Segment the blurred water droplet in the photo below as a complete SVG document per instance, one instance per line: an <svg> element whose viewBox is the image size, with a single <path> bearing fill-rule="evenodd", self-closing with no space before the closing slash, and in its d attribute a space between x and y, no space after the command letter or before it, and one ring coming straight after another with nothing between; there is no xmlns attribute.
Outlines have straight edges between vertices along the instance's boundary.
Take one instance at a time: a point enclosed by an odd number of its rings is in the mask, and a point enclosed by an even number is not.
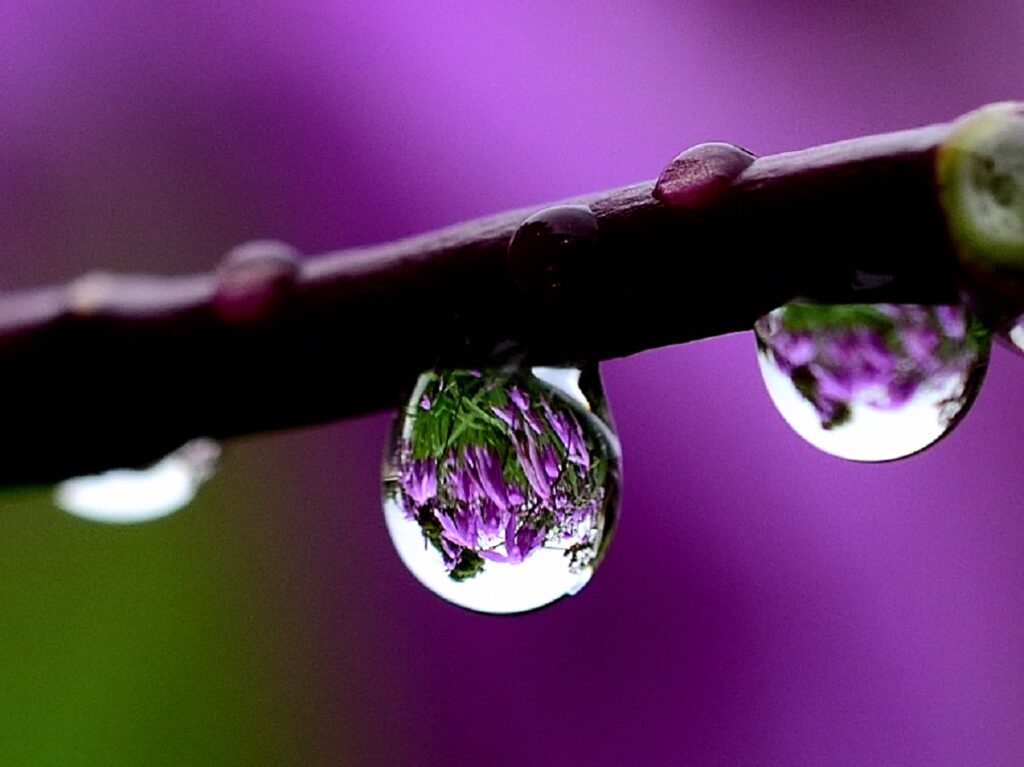
<svg viewBox="0 0 1024 767"><path fill-rule="evenodd" d="M384 462L384 507L386 524L401 559L420 582L446 600L475 611L499 614L527 612L579 591L589 581L608 545L617 513L620 473L620 447L609 421L596 367L583 370L558 368L475 371L462 370L432 371L421 375L406 408L398 416Z"/></svg>
<svg viewBox="0 0 1024 767"><path fill-rule="evenodd" d="M154 520L172 513L184 507L194 498L199 488L213 474L221 449L215 441L203 438L191 441L155 464L143 469L116 469L96 475L79 477L67 480L56 486L54 493L54 504L68 513L88 520L118 524L128 524Z"/></svg>
<svg viewBox="0 0 1024 767"><path fill-rule="evenodd" d="M1024 315L1021 315L1011 322L1002 324L1003 329L999 331L997 335L1004 343L1008 347L1019 354L1024 354Z"/></svg>
<svg viewBox="0 0 1024 767"><path fill-rule="evenodd" d="M990 333L962 306L872 305L828 305L794 302L765 315L755 325L759 365L771 399L790 426L809 443L832 455L859 461L884 461L908 456L930 445L950 431L968 410L983 379L990 348Z"/></svg>

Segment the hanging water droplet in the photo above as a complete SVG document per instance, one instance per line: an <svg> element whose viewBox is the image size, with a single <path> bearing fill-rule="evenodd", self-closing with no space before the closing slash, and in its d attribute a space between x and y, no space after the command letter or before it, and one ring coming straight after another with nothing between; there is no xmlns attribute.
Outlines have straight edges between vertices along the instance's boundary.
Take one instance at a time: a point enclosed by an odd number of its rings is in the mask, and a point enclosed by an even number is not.
<svg viewBox="0 0 1024 767"><path fill-rule="evenodd" d="M465 608L488 613L518 613L538 608L579 590L589 581L609 542L617 511L621 453L607 414L596 369L536 368L527 370L433 371L421 374L407 408L398 416L384 462L384 507L386 524L401 559L420 582L443 598Z"/></svg>
<svg viewBox="0 0 1024 767"><path fill-rule="evenodd" d="M755 325L759 365L771 399L790 426L809 443L832 455L859 461L885 461L907 456L929 446L952 429L968 409L982 381L990 350L990 335L971 313L961 306L875 305L828 305L794 302L765 315Z"/></svg>
<svg viewBox="0 0 1024 767"><path fill-rule="evenodd" d="M219 445L212 440L203 438L191 441L155 464L143 469L116 469L97 475L72 478L61 483L54 489L54 504L68 513L88 520L119 524L137 523L157 519L181 509L194 498L199 488L212 475L221 451Z"/></svg>

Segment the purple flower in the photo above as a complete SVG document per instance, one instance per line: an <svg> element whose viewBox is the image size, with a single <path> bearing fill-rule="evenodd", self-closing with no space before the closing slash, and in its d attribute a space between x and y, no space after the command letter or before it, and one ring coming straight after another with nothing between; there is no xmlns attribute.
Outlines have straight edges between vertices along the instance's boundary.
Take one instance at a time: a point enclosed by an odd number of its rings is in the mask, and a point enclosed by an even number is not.
<svg viewBox="0 0 1024 767"><path fill-rule="evenodd" d="M501 407L497 406L491 406L491 411L511 429L516 428L516 411L509 405Z"/></svg>
<svg viewBox="0 0 1024 767"><path fill-rule="evenodd" d="M475 515L470 512L468 508L449 509L450 513L440 512L435 515L443 530L442 536L454 543L465 548L472 548L476 547L477 529L477 520Z"/></svg>
<svg viewBox="0 0 1024 767"><path fill-rule="evenodd" d="M544 537L544 530L534 528L529 525L525 525L514 535L514 540L510 545L506 536L506 543L509 554L510 561L519 562L524 560L543 543Z"/></svg>
<svg viewBox="0 0 1024 767"><path fill-rule="evenodd" d="M813 335L807 332L799 333L780 333L773 340L773 350L776 361L781 369L787 373L810 362L815 357L815 345Z"/></svg>
<svg viewBox="0 0 1024 767"><path fill-rule="evenodd" d="M500 509L496 504L485 498L480 507L480 519L479 532L486 537L499 537L509 515L507 511Z"/></svg>
<svg viewBox="0 0 1024 767"><path fill-rule="evenodd" d="M516 450L519 462L530 485L538 496L545 501L551 498L551 486L543 467L537 447L531 435L528 434L525 448L521 443L517 443Z"/></svg>
<svg viewBox="0 0 1024 767"><path fill-rule="evenodd" d="M452 468L447 477L447 484L453 497L458 501L469 503L483 496L483 491L472 469L464 466Z"/></svg>
<svg viewBox="0 0 1024 767"><path fill-rule="evenodd" d="M536 435L540 435L543 431L543 427L542 423L536 414L531 410L528 409L521 412L524 420L529 427Z"/></svg>
<svg viewBox="0 0 1024 767"><path fill-rule="evenodd" d="M786 310L774 311L756 323L759 343L767 347L779 369L790 376L799 393L816 407L826 429L846 422L859 406L890 410L903 406L935 376L950 374L961 375L978 361L976 346L968 342L967 336L970 314L961 306L934 306L879 304L857 310L840 306L834 313L827 306L809 310L803 321L819 312L820 324L807 330L789 331L780 319ZM795 363L807 359L803 366ZM814 342L808 347L808 336ZM809 347L814 353L807 357Z"/></svg>
<svg viewBox="0 0 1024 767"><path fill-rule="evenodd" d="M879 331L869 328L858 328L853 332L857 343L855 353L856 363L866 376L887 377L896 365L896 357Z"/></svg>
<svg viewBox="0 0 1024 767"><path fill-rule="evenodd" d="M925 325L916 325L901 328L900 337L901 342L908 356L922 373L929 374L937 371L943 365L937 354L937 348L939 341L939 333L935 328Z"/></svg>
<svg viewBox="0 0 1024 767"><path fill-rule="evenodd" d="M562 530L562 537L566 539L573 539L579 537L581 533L585 533L593 527L593 518L597 512L599 502L603 497L603 493L584 504L567 509L561 516L559 523Z"/></svg>
<svg viewBox="0 0 1024 767"><path fill-rule="evenodd" d="M582 467L590 467L591 458L582 427L584 415L522 383L503 380L501 389L487 382L476 382L453 392L456 382L442 377L437 385L414 401L420 419L449 418L453 407L441 407L450 396L475 397L472 401L495 415L481 420L479 407L471 415L460 411L453 417L473 419L439 431L458 436L434 458L414 458L413 444L406 438L396 447L395 462L399 466L399 504L407 517L422 528L427 545L435 549L453 578L475 577L481 566L480 559L509 564L521 563L550 540L574 553L588 546L601 488L592 487ZM421 455L425 445L415 444L415 455ZM571 481L562 481L568 471Z"/></svg>
<svg viewBox="0 0 1024 767"><path fill-rule="evenodd" d="M825 352L820 359L809 364L808 368L818 381L818 392L822 398L847 401L859 389L888 381L896 366L897 361L894 355L888 348L882 336L872 329L855 328L824 342Z"/></svg>
<svg viewBox="0 0 1024 767"><path fill-rule="evenodd" d="M423 459L421 460L411 460L405 465L402 478L402 486L417 506L421 506L437 495L437 480L436 465L434 459Z"/></svg>
<svg viewBox="0 0 1024 767"><path fill-rule="evenodd" d="M567 452L569 461L581 466L585 469L589 469L590 463L590 456L583 437L582 430L577 420L571 413L556 411L551 408L545 402L545 408L547 419L553 430Z"/></svg>
<svg viewBox="0 0 1024 767"><path fill-rule="evenodd" d="M563 413L552 410L546 402L544 403L547 419L552 429L567 451L570 443L570 427L568 417Z"/></svg>
<svg viewBox="0 0 1024 767"><path fill-rule="evenodd" d="M407 494L403 492L395 493L395 499L404 518L411 520L415 519L417 511L414 504L410 503Z"/></svg>
<svg viewBox="0 0 1024 767"><path fill-rule="evenodd" d="M517 386L514 385L509 388L509 396L512 401L521 412L526 412L529 408L529 402L528 395Z"/></svg>
<svg viewBox="0 0 1024 767"><path fill-rule="evenodd" d="M905 404L915 394L919 387L919 383L915 378L903 377L890 381L886 390L886 401L879 403L874 403L876 406L884 408L896 408Z"/></svg>
<svg viewBox="0 0 1024 767"><path fill-rule="evenodd" d="M545 473L549 479L553 480L557 479L560 473L560 468L554 448L549 444L544 446L541 456L541 460L543 467Z"/></svg>
<svg viewBox="0 0 1024 767"><path fill-rule="evenodd" d="M483 557L496 562L520 563L541 546L544 539L544 532L525 523L517 533L515 517L510 517L505 529L505 540L506 554L496 551L486 551L480 552Z"/></svg>
<svg viewBox="0 0 1024 767"><path fill-rule="evenodd" d="M947 337L954 340L959 340L965 336L967 328L966 313L963 307L955 305L941 305L934 307L934 312L936 319L940 325L943 333Z"/></svg>
<svg viewBox="0 0 1024 767"><path fill-rule="evenodd" d="M459 560L463 549L450 541L442 535L439 539L443 554L443 558L447 568L450 572L455 567Z"/></svg>
<svg viewBox="0 0 1024 767"><path fill-rule="evenodd" d="M590 455L583 438L582 430L577 420L569 413L570 424L569 443L567 447L569 461L581 466L586 470L590 468Z"/></svg>
<svg viewBox="0 0 1024 767"><path fill-rule="evenodd" d="M810 369L818 384L818 394L825 399L839 401L847 401L853 396L854 384L852 376L849 371L841 368L834 370L818 365L811 365Z"/></svg>
<svg viewBox="0 0 1024 767"><path fill-rule="evenodd" d="M501 510L507 509L509 505L507 486L503 476L502 469L499 458L491 448L479 445L472 445L466 449L465 458L467 465L475 468L480 485L489 499Z"/></svg>

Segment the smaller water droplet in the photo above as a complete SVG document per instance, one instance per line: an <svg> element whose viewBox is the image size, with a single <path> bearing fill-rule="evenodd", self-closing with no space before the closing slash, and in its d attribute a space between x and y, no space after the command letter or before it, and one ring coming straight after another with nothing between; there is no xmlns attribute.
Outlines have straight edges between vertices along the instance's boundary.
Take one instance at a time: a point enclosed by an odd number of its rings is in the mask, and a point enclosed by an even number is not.
<svg viewBox="0 0 1024 767"><path fill-rule="evenodd" d="M120 524L144 522L164 517L182 508L192 501L202 484L212 475L221 451L219 445L213 440L202 438L191 441L155 464L142 469L117 469L100 474L69 479L57 485L54 491L54 504L69 514L93 521Z"/></svg>
<svg viewBox="0 0 1024 767"><path fill-rule="evenodd" d="M609 424L596 370L552 368L473 371L461 370L431 371L421 375L405 409L399 414L384 462L384 510L387 527L402 561L422 584L444 599L471 610L495 614L524 613L578 592L589 580L608 546L617 512L620 469L619 443Z"/></svg>
<svg viewBox="0 0 1024 767"><path fill-rule="evenodd" d="M583 293L591 286L595 275L600 270L598 226L597 218L589 207L581 205L563 205L546 208L532 215L521 224L509 242L508 261L513 278L524 293L540 298Z"/></svg>
<svg viewBox="0 0 1024 767"><path fill-rule="evenodd" d="M983 379L990 348L990 335L964 307L877 304L831 305L793 302L764 316L755 325L759 365L771 399L790 426L809 443L832 455L859 461L884 461L904 457L924 449L949 432L966 413Z"/></svg>

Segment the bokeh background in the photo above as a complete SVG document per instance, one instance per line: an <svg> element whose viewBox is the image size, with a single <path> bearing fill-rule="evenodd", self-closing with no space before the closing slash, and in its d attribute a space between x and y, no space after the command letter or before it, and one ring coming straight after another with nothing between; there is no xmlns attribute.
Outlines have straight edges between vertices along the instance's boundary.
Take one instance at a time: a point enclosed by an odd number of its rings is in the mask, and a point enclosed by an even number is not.
<svg viewBox="0 0 1024 767"><path fill-rule="evenodd" d="M854 465L818 453L789 431L763 392L749 333L611 361L602 367L626 456L621 527L604 566L583 594L533 615L501 619L466 614L423 591L393 555L380 514L378 477L388 414L231 443L221 470L189 509L134 528L93 524L60 513L37 492L5 499L0 532L0 764L381 765L525 764L1018 765L1024 762L1024 362L999 350L973 412L950 438L923 454L891 465ZM1014 2L779 0L380 3L268 0L240 3L0 0L0 252L3 290L65 280L93 268L180 273L210 268L229 247L254 237L276 237L310 253L393 238L468 218L653 177L678 150L699 141L725 139L764 153L949 119L987 102L1022 96L1024 5Z"/></svg>

